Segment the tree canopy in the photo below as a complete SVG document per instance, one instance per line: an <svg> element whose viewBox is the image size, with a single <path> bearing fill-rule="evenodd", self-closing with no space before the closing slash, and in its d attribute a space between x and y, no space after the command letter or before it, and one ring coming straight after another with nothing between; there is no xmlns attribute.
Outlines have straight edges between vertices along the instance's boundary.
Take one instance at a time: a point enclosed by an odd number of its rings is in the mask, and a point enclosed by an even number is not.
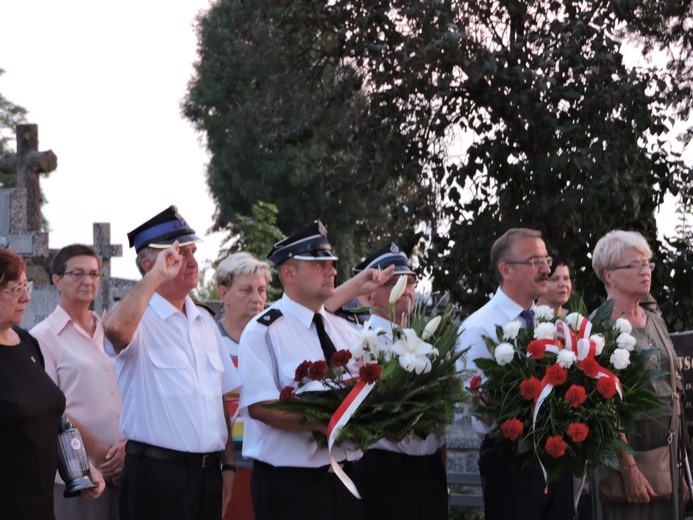
<svg viewBox="0 0 693 520"><path fill-rule="evenodd" d="M675 103L666 71L625 65L620 38L625 24L633 22L632 0L562 1L477 0L473 1L320 1L220 0L199 20L200 58L183 111L205 134L213 156L209 171L209 184L219 204L218 225L230 226L234 212L246 214L253 201L265 200L279 207L278 226L289 233L321 213L340 246L354 257L365 255L374 244L405 233L402 246L409 252L418 243L419 262L436 289L447 291L469 311L479 306L497 286L488 255L493 241L509 227L524 226L542 230L550 250L572 259L576 267L576 287L594 309L605 294L590 266L590 253L600 236L615 228L641 231L656 251L658 263L653 290L665 309L677 290L671 250L658 243L654 212L666 193L677 194L689 170L668 143L668 112ZM683 310L670 309L677 328L689 326L690 305Z"/></svg>
<svg viewBox="0 0 693 520"><path fill-rule="evenodd" d="M26 122L25 117L27 113L26 109L13 103L0 94L0 155L8 152L15 151L10 149L10 142L16 139L15 132L16 126ZM0 186L9 187L15 187L17 182L16 175L10 174L4 174L0 172ZM0 77L6 71L0 69Z"/></svg>

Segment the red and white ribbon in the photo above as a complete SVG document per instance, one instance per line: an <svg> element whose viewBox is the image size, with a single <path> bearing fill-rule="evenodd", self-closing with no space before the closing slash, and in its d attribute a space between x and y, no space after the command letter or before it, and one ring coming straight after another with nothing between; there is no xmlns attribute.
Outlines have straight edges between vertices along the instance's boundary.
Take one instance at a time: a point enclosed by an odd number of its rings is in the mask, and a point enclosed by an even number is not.
<svg viewBox="0 0 693 520"><path fill-rule="evenodd" d="M328 423L327 433L328 441L328 451L330 456L331 466L335 473L346 487L355 497L360 499L361 497L354 483L339 465L333 454L333 446L338 435L374 387L376 383L370 383L360 380L355 385L344 400L337 409Z"/></svg>
<svg viewBox="0 0 693 520"><path fill-rule="evenodd" d="M556 321L556 344L549 339L545 344L546 350L555 353L564 348L573 352L576 356L578 362L590 358L594 359L596 354L596 345L594 340L590 339L592 324L585 316L579 316L577 326L578 332L577 337L569 325L561 319ZM545 374L540 383L540 394L535 398L532 419L532 430L534 435L538 413L543 403L553 390L553 385L549 383ZM606 377L613 380L619 396L623 398L620 382L617 376L607 369L598 364L595 379ZM537 455L545 481L546 481L547 473L540 459ZM535 454L536 452L536 440L534 440Z"/></svg>

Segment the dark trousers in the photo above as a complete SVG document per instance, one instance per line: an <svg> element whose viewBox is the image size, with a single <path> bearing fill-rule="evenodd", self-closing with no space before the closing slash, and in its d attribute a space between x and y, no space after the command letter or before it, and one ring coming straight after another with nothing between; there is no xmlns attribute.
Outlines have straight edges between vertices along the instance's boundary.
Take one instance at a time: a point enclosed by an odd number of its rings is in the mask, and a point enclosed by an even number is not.
<svg viewBox="0 0 693 520"><path fill-rule="evenodd" d="M222 512L222 479L218 455L215 464L211 462L207 468L195 463L181 462L174 457L170 460L163 460L149 457L145 454L134 454L127 450L120 484L119 507L121 520L153 520L157 519L176 520L220 520ZM172 451L156 448L158 454ZM178 453L185 459L185 454L178 452L170 452L174 455Z"/></svg>
<svg viewBox="0 0 693 520"><path fill-rule="evenodd" d="M546 485L540 468L522 469L522 460L514 456L508 451L490 450L491 443L485 439L481 445L479 463L486 520L574 520L573 487L573 477L568 471L555 483L549 484L547 492L545 492Z"/></svg>
<svg viewBox="0 0 693 520"><path fill-rule="evenodd" d="M448 520L448 501L446 471L440 453L424 456L413 456L376 449L366 451L362 459L355 463L355 472L358 488L363 498L364 520L381 520L389 518L400 520Z"/></svg>
<svg viewBox="0 0 693 520"><path fill-rule="evenodd" d="M255 460L251 480L251 494L255 520L362 520L362 508L359 500L354 497L333 472L328 471L328 467L315 468L277 467ZM352 474L352 463L345 463L344 469L347 474Z"/></svg>

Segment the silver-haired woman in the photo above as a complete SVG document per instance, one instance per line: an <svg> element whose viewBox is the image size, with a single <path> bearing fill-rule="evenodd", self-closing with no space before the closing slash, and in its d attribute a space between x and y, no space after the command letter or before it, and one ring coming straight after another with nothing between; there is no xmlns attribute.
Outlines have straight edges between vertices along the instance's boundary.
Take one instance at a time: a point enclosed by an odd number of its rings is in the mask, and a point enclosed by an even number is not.
<svg viewBox="0 0 693 520"><path fill-rule="evenodd" d="M604 284L608 298L614 300L612 319L626 318L633 327L632 334L636 339L635 351L641 351L655 348L656 352L650 359L649 363L658 368L670 371L670 359L676 362L675 353L662 318L638 305L642 297L649 293L655 264L652 260L652 251L644 237L638 232L615 230L600 238L594 249L592 263L594 271ZM625 452L619 452L620 471L627 502L603 504L604 517L608 520L673 519L683 518L683 497L689 494L678 468L678 433L677 431L671 445L673 494L668 501L658 501L651 485L640 470L634 456ZM667 444L673 408L671 377L665 377L650 384L650 390L658 396L661 404L635 422L635 431L625 439L634 450L650 450Z"/></svg>

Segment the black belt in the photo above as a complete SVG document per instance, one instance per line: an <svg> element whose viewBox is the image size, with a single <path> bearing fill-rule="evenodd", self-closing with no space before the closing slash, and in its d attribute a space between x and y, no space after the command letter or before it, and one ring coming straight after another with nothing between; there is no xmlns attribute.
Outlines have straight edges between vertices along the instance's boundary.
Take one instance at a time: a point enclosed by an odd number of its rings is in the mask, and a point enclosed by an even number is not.
<svg viewBox="0 0 693 520"><path fill-rule="evenodd" d="M128 440L126 447L126 453L130 455L141 456L146 458L168 462L181 465L185 465L207 469L209 468L219 470L221 462L221 452L199 453L182 452L165 448L159 447L136 441Z"/></svg>
<svg viewBox="0 0 693 520"><path fill-rule="evenodd" d="M277 466L255 459L253 462L253 467L256 468L272 470L280 472L311 473L324 473L333 472L331 465L328 465L316 467L305 467L283 466ZM344 467L344 465L349 463L345 461L339 463L340 467Z"/></svg>

